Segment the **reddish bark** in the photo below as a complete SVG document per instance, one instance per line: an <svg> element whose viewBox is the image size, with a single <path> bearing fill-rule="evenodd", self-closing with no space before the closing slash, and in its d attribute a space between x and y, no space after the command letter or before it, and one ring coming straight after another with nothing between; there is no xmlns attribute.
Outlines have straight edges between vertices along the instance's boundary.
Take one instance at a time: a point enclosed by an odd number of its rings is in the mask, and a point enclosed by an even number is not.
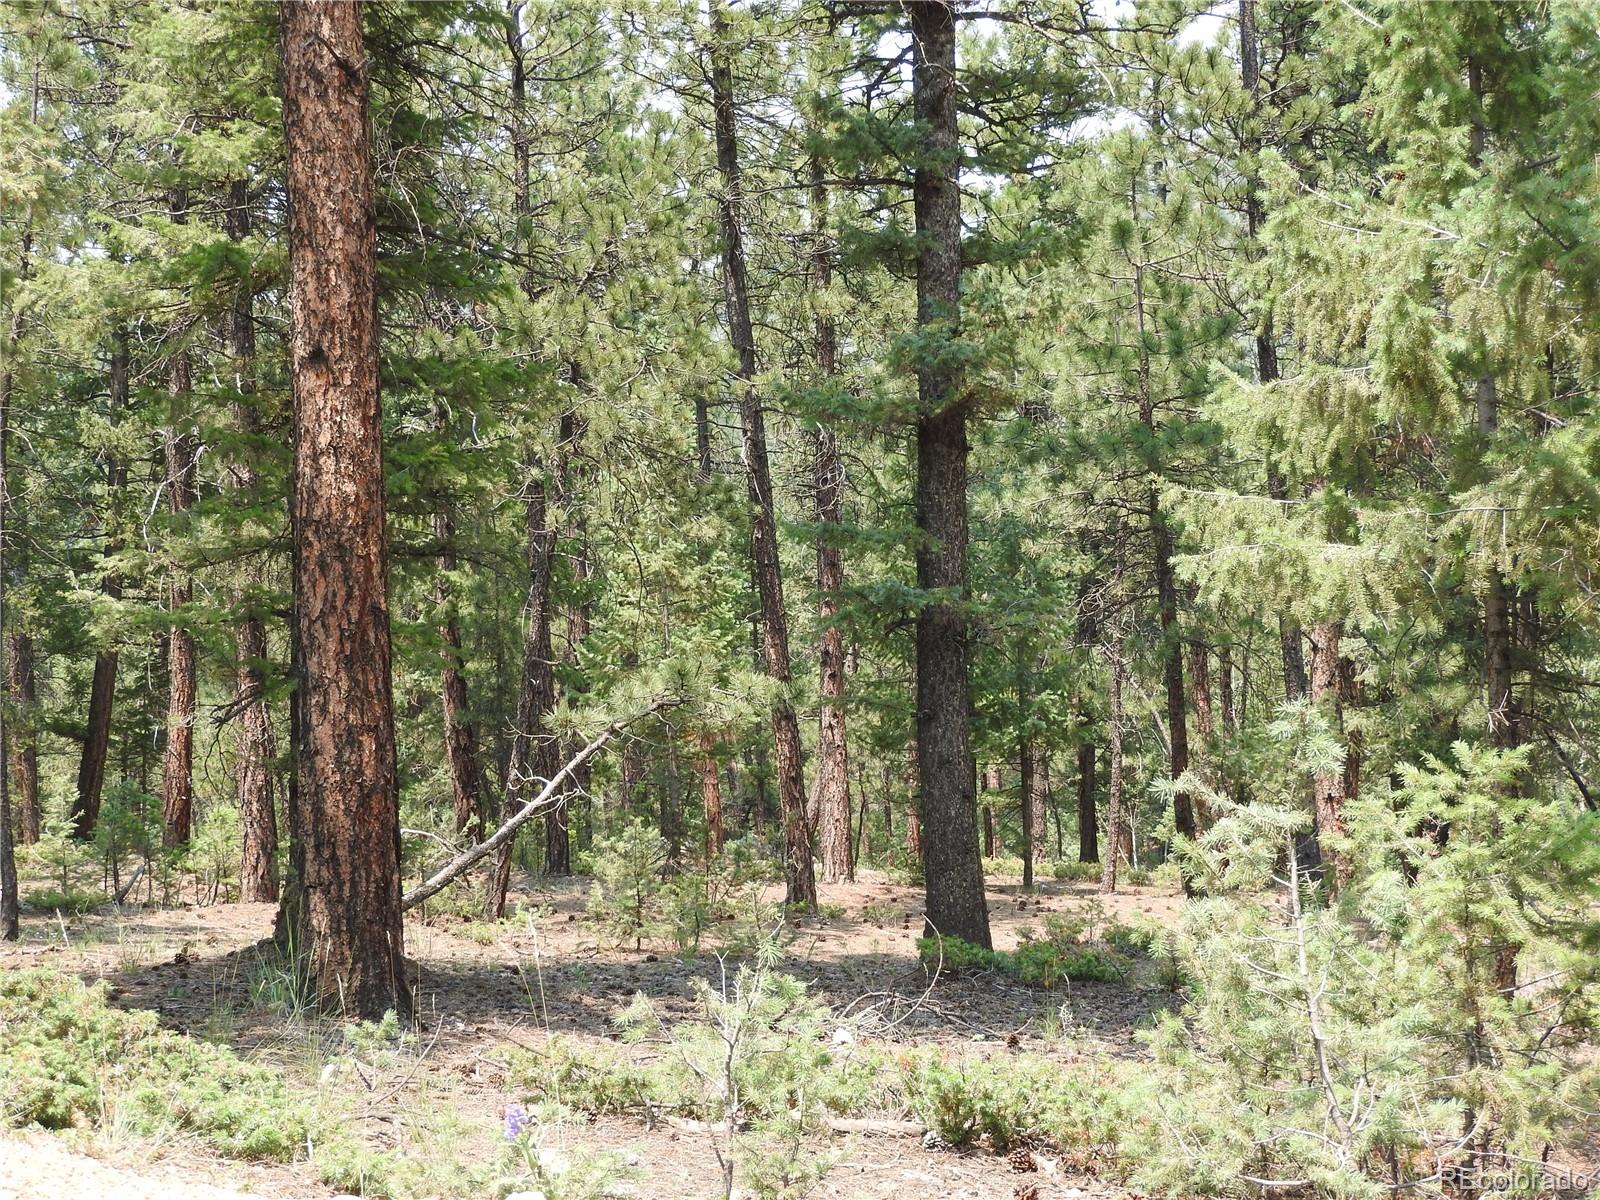
<svg viewBox="0 0 1600 1200"><path fill-rule="evenodd" d="M266 700L267 643L264 622L250 607L249 591L262 585L260 560L252 558L243 566L245 592L237 597L246 614L235 628L236 712L235 795L241 818L241 899L265 903L279 898L275 860L278 840L272 776L275 740ZM245 504L251 501L259 482L249 442L261 435L261 423L255 404L253 289L246 275L235 292L231 315L230 339L239 398L235 406L235 425L246 446L230 465L230 482ZM247 182L236 180L230 188L226 230L231 241L242 242L251 232Z"/></svg>
<svg viewBox="0 0 1600 1200"><path fill-rule="evenodd" d="M289 346L294 409L293 537L300 703L297 771L303 847L303 915L313 983L323 1003L376 1020L390 1009L409 1013L410 998L405 980L392 681L375 267L376 229L372 171L367 140L368 90L360 3L280 3L283 101L289 204L291 338Z"/></svg>
<svg viewBox="0 0 1600 1200"><path fill-rule="evenodd" d="M711 75L717 160L722 189L718 204L724 251L724 284L730 340L738 357L739 399L751 524L752 565L760 604L764 670L786 694L792 680L787 618L783 595L774 498L766 436L764 409L753 383L757 372L755 339L748 298L741 209L742 181L737 144L731 70L725 40L725 18L720 5L712 4L713 33L719 44L714 52ZM785 694L770 709L780 813L784 827L786 903L814 910L817 900L810 829L807 822L802 748L797 717Z"/></svg>

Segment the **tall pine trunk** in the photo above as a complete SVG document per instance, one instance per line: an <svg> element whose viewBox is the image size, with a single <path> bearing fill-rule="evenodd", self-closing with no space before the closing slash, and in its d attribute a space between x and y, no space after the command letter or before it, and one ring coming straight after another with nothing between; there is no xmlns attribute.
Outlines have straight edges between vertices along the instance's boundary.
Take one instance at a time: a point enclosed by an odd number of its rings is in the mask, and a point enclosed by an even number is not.
<svg viewBox="0 0 1600 1200"><path fill-rule="evenodd" d="M772 707L771 718L780 813L784 829L786 900L789 905L815 908L816 892L810 829L807 824L802 749L797 718L787 694L792 678L777 536L776 518L763 407L755 389L756 347L749 305L741 212L742 182L736 134L734 99L724 12L719 2L712 6L714 47L711 76L717 160L722 189L719 211L724 253L724 285L730 340L738 356L739 397L747 487L752 523L752 561L761 614L763 660L766 674L779 685L780 693Z"/></svg>
<svg viewBox="0 0 1600 1200"><path fill-rule="evenodd" d="M192 582L186 570L173 558L168 561L167 606L173 620L167 636L168 704L162 774L162 843L169 848L186 843L191 836L193 815L193 726L197 696L197 662L193 634L184 623L192 596ZM164 433L165 487L170 512L179 523L195 501L199 444L191 425L192 368L188 347L180 345L174 352L168 367L169 421ZM169 202L173 221L182 225L187 219L187 195L182 189L174 189Z"/></svg>
<svg viewBox="0 0 1600 1200"><path fill-rule="evenodd" d="M93 836L101 804L109 747L119 654L113 646L98 650L92 676L84 739L77 777L76 791L70 815L73 837L84 841ZM127 330L119 326L113 334L109 379L109 424L114 428L127 407L129 396L129 355ZM127 462L113 453L107 461L108 508L105 515L106 533L104 556L108 561L121 551L121 541L116 529L115 503L127 481ZM101 591L114 601L122 596L121 582L113 569L102 574Z"/></svg>
<svg viewBox="0 0 1600 1200"><path fill-rule="evenodd" d="M235 627L236 727L235 799L241 818L241 899L266 903L279 898L275 864L278 840L272 774L275 753L274 736L266 699L267 640L264 623L254 610L250 592L263 583L259 560L251 559L244 568L245 594L239 598L245 615ZM239 397L235 406L235 425L246 446L230 466L231 483L242 504L251 504L259 482L250 443L261 435L261 422L255 403L255 342L252 285L247 275L240 278L231 313L230 340ZM226 230L231 241L242 242L251 232L247 182L241 179L231 184Z"/></svg>
<svg viewBox="0 0 1600 1200"><path fill-rule="evenodd" d="M544 465L537 454L529 453L525 525L528 582L523 615L525 626L515 726L503 802L503 815L509 817L519 810L537 779L551 777L558 749L545 724L555 701L551 630L551 597L556 535L550 523ZM520 225L530 214L528 125L526 109L526 54L521 7L516 8L507 31L507 46L511 61L512 141L514 168L514 206ZM485 913L493 920L504 914L515 845L513 839L498 850L486 884ZM535 283L525 276L521 285L530 295Z"/></svg>
<svg viewBox="0 0 1600 1200"><path fill-rule="evenodd" d="M818 649L820 684L817 785L818 837L823 881L854 880L851 840L846 728L843 701L846 677L844 635L838 623L839 595L843 586L843 558L835 534L843 519L843 463L831 415L824 415L817 423L814 472L815 500L818 525L817 554L818 615L821 631ZM831 250L826 226L828 198L820 160L812 159L813 281L817 292L825 292L831 282ZM819 382L824 389L831 384L836 370L836 329L825 300L815 320L814 352Z"/></svg>
<svg viewBox="0 0 1600 1200"><path fill-rule="evenodd" d="M916 496L918 585L926 597L916 619L916 712L921 838L926 884L927 930L989 948L991 940L978 838L974 769L971 750L968 624L965 612L968 541L968 401L945 355L919 356ZM959 330L962 245L955 12L949 0L915 0L907 5L911 18L914 106L920 137L912 183L917 242L917 325L923 338L953 339Z"/></svg>
<svg viewBox="0 0 1600 1200"><path fill-rule="evenodd" d="M412 1008L405 978L392 677L376 290L376 229L372 169L367 138L368 94L360 3L280 3L283 109L288 181L291 321L290 358L294 413L293 549L301 702L297 767L304 864L303 916L313 984L323 1004L372 1019Z"/></svg>

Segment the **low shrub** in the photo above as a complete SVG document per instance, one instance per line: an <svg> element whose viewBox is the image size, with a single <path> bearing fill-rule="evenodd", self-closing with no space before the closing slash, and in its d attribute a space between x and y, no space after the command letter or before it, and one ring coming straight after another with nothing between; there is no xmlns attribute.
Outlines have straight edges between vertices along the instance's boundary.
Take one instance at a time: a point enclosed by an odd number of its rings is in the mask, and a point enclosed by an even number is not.
<svg viewBox="0 0 1600 1200"><path fill-rule="evenodd" d="M942 970L958 975L980 971L994 971L1031 986L1052 987L1063 981L1115 981L1123 978L1127 965L1115 954L1092 946L1048 940L1026 940L1014 951L987 950L957 938L922 937L918 941L919 955L929 967L942 963Z"/></svg>
<svg viewBox="0 0 1600 1200"><path fill-rule="evenodd" d="M194 1135L228 1156L246 1159L288 1161L304 1146L315 1125L314 1109L297 1099L276 1072L243 1062L228 1049L158 1028L155 1013L121 1011L107 1005L106 984L87 985L49 969L29 969L0 975L0 1110L7 1124L60 1129L92 1125L113 1113L133 1132L149 1134L173 1130Z"/></svg>
<svg viewBox="0 0 1600 1200"><path fill-rule="evenodd" d="M91 912L107 903L106 895L96 890L73 887L64 888L45 888L32 890L24 898L24 902L28 907L43 912L60 913L71 916L78 916Z"/></svg>

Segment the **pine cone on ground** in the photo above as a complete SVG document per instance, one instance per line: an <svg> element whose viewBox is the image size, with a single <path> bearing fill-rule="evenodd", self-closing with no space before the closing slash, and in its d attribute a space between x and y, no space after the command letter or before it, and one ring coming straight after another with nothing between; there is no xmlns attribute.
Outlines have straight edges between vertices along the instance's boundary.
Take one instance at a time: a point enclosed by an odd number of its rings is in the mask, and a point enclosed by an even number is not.
<svg viewBox="0 0 1600 1200"><path fill-rule="evenodd" d="M1013 1192L1014 1200L1040 1200L1041 1192L1037 1184L1030 1182L1021 1182L1016 1185Z"/></svg>
<svg viewBox="0 0 1600 1200"><path fill-rule="evenodd" d="M1015 1173L1028 1173L1037 1171L1038 1167L1033 1155L1027 1148L1019 1146L1013 1149L1008 1156L1009 1169Z"/></svg>
<svg viewBox="0 0 1600 1200"><path fill-rule="evenodd" d="M946 1151L951 1149L951 1145L935 1131L930 1129L924 1133L922 1143L925 1150L930 1151Z"/></svg>

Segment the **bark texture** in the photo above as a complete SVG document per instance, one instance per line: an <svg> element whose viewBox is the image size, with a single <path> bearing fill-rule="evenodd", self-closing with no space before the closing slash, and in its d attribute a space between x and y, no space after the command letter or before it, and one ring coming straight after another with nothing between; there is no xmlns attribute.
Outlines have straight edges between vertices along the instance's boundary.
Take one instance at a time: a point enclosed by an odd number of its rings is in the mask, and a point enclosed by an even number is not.
<svg viewBox="0 0 1600 1200"><path fill-rule="evenodd" d="M916 697L922 846L926 885L926 923L929 930L988 948L991 940L978 842L975 783L970 741L969 630L963 607L967 585L968 521L968 404L951 366L930 355L918 363L916 518L918 527L917 578L925 599L916 620ZM960 320L961 208L957 130L956 26L954 6L946 0L919 0L910 4L915 115L921 135L912 185L917 241L917 323L924 337L954 337Z"/></svg>
<svg viewBox="0 0 1600 1200"><path fill-rule="evenodd" d="M411 1011L405 976L387 578L388 572L375 282L376 222L367 129L368 89L360 3L280 3L283 105L289 201L291 364L295 442L293 505L295 612L299 646L299 806L303 813L303 913L313 982L323 1003L376 1020L387 1010Z"/></svg>
<svg viewBox="0 0 1600 1200"><path fill-rule="evenodd" d="M241 899L265 903L279 898L275 861L278 842L273 783L275 740L266 698L267 644L265 625L252 606L251 592L263 584L259 558L249 558L243 568L244 591L235 599L244 615L235 628L235 799L241 815ZM261 436L261 421L255 402L255 342L252 283L247 275L239 281L230 316L230 341L239 398L235 405L235 424L246 449L229 465L231 484L243 504L250 504L260 483L249 444ZM227 236L242 243L251 233L247 183L240 179L231 184L227 217Z"/></svg>
<svg viewBox="0 0 1600 1200"><path fill-rule="evenodd" d="M766 674L779 684L780 694L771 713L779 807L784 830L786 903L815 909L816 890L810 830L807 823L802 748L797 717L786 694L792 678L773 493L763 407L755 389L756 347L748 297L741 208L742 177L738 154L733 86L722 5L712 6L714 49L711 75L718 170L722 188L719 211L724 253L723 272L729 336L738 357L737 373L744 459L752 525L752 562L761 615L763 663Z"/></svg>

